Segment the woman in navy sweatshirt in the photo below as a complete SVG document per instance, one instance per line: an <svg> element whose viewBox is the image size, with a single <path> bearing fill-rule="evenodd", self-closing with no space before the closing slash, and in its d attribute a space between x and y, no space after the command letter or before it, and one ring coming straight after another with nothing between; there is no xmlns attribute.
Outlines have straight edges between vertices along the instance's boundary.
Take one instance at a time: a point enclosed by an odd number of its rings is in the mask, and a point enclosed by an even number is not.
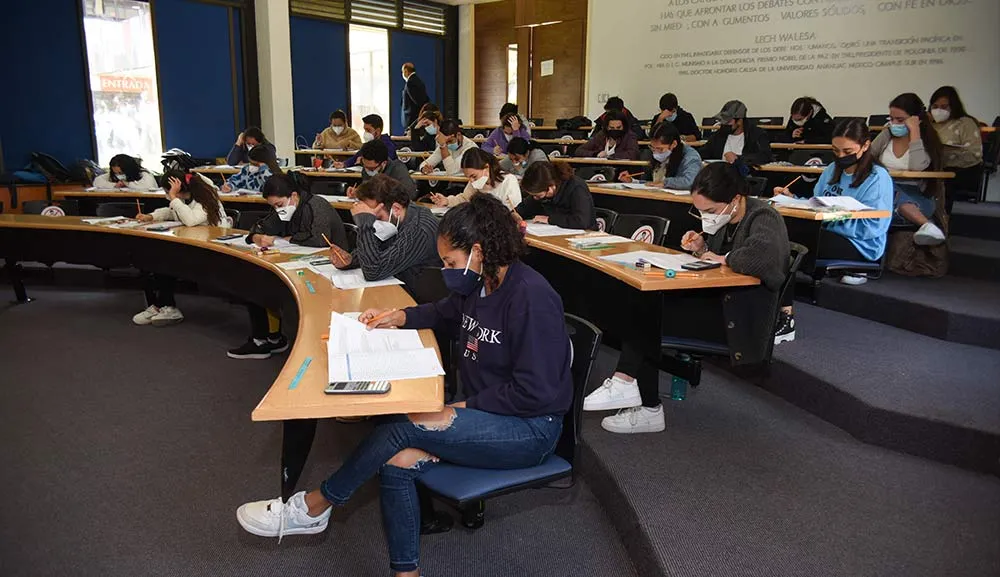
<svg viewBox="0 0 1000 577"><path fill-rule="evenodd" d="M450 331L465 348L458 365L467 399L436 412L392 418L378 425L336 472L316 490L296 493L286 504L279 499L244 504L237 512L238 521L251 534L266 536L319 533L326 529L333 505L344 505L355 491L374 474L380 474L380 500L391 568L397 577L419 576L419 508L415 480L441 460L465 466L499 469L523 468L537 465L552 453L560 435L564 415L570 408L573 393L570 366L570 346L560 297L540 274L518 260L525 244L508 208L490 195L475 195L471 200L450 210L439 224L438 251L445 265L442 275L452 294L443 300L398 311L383 318L379 310L364 311L360 320L374 327L432 328Z"/></svg>

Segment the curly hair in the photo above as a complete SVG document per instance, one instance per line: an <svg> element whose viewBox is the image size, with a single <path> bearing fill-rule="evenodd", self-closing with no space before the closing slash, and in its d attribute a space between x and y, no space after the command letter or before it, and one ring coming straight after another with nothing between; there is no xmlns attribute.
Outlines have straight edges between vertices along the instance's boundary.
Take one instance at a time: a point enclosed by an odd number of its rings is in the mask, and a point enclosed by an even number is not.
<svg viewBox="0 0 1000 577"><path fill-rule="evenodd" d="M453 248L471 253L474 244L479 244L483 253L482 274L488 287L492 290L499 285L498 273L500 268L511 264L518 260L524 251L524 240L515 221L510 214L510 210L500 201L491 195L477 193L469 201L449 210L440 222L438 228L438 236L448 241Z"/></svg>
<svg viewBox="0 0 1000 577"><path fill-rule="evenodd" d="M208 224L212 226L220 226L222 207L216 190L197 173L175 170L166 170L163 175L163 189L167 191L170 187L169 178L175 178L181 181L181 191L190 193L191 198L201 204L207 215Z"/></svg>
<svg viewBox="0 0 1000 577"><path fill-rule="evenodd" d="M127 181L138 181L141 177L142 168L140 160L126 154L119 154L112 157L109 163L109 167L118 167L126 177Z"/></svg>

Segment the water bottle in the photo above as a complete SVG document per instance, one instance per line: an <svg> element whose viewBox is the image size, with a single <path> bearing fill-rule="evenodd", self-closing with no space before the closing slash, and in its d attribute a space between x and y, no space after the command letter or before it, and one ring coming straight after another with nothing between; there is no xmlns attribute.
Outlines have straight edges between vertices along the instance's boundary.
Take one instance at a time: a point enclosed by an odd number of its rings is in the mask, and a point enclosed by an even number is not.
<svg viewBox="0 0 1000 577"><path fill-rule="evenodd" d="M677 401L681 401L686 399L688 385L688 381L681 377L675 375L672 376L671 391L671 399Z"/></svg>

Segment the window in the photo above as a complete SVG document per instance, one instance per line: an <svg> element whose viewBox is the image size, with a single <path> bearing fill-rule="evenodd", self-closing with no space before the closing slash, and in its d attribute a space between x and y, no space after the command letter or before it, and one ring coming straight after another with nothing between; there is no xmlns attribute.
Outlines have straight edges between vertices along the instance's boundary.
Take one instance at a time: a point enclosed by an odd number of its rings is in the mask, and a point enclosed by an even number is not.
<svg viewBox="0 0 1000 577"><path fill-rule="evenodd" d="M412 0L404 0L402 5L403 29L439 35L444 35L446 31L445 11L443 6L423 3Z"/></svg>
<svg viewBox="0 0 1000 577"><path fill-rule="evenodd" d="M98 162L106 167L112 156L122 153L140 157L145 168L155 169L159 166L163 147L161 132L150 5L145 1L127 0L84 0L84 26L91 87Z"/></svg>
<svg viewBox="0 0 1000 577"><path fill-rule="evenodd" d="M382 133L390 134L389 93L388 34L386 29L361 26L351 24L349 31L350 63L351 68L350 83L352 110L352 125L360 130L362 126L362 118L369 114L377 114L382 117L384 124Z"/></svg>
<svg viewBox="0 0 1000 577"><path fill-rule="evenodd" d="M507 51L507 102L517 104L517 77L518 55L518 49L517 44L509 44Z"/></svg>

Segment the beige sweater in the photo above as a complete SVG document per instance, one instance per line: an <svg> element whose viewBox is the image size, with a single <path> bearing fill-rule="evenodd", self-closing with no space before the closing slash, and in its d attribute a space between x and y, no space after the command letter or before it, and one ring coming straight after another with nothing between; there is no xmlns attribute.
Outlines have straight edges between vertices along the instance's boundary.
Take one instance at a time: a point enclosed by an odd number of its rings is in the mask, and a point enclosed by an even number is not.
<svg viewBox="0 0 1000 577"><path fill-rule="evenodd" d="M159 222L170 220L182 222L185 226L196 226L208 223L207 213L203 206L197 201L192 199L190 203L186 203L178 197L169 202L168 206L154 210L151 214L154 221ZM232 225L225 213L220 203L220 226L228 227Z"/></svg>
<svg viewBox="0 0 1000 577"><path fill-rule="evenodd" d="M981 131L977 123L970 116L956 119L951 119L941 123L934 123L933 125L943 145L943 168L969 168L981 164L983 156Z"/></svg>
<svg viewBox="0 0 1000 577"><path fill-rule="evenodd" d="M362 144L360 136L352 127L345 127L340 135L335 134L331 127L328 127L321 132L319 136L314 142L314 147L322 149L331 149L358 150Z"/></svg>

